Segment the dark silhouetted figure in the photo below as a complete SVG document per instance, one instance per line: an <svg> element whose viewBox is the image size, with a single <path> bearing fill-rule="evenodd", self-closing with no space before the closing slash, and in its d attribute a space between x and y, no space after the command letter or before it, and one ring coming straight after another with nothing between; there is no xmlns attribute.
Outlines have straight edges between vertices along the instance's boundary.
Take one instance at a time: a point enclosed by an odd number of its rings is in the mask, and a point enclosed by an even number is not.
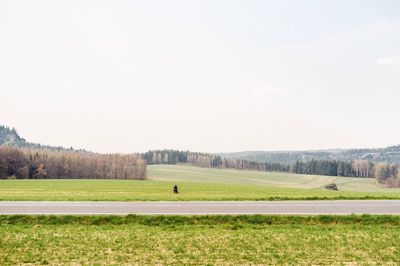
<svg viewBox="0 0 400 266"><path fill-rule="evenodd" d="M178 187L176 184L173 188L173 192L176 194L180 193L178 191Z"/></svg>

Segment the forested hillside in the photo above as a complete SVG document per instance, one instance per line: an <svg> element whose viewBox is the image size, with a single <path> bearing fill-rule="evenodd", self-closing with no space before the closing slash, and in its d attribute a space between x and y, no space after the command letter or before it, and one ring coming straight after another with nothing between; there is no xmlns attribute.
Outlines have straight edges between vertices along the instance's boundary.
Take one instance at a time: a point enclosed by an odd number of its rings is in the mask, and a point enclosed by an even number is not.
<svg viewBox="0 0 400 266"><path fill-rule="evenodd" d="M81 150L67 149L60 147L56 147L30 143L18 135L17 131L0 125L0 179L9 178L26 178L33 179L58 178L112 179L146 179L146 163L139 155L133 154L128 154L124 155L118 154L100 154Z"/></svg>
<svg viewBox="0 0 400 266"><path fill-rule="evenodd" d="M365 160L372 162L400 163L400 145L394 146L384 148L366 149L352 149L346 150L342 149L334 150L306 151L251 151L231 153L220 153L219 155L224 158L233 159L243 159L252 161L288 164L292 164L298 161L303 162L314 160L331 160L342 161Z"/></svg>
<svg viewBox="0 0 400 266"><path fill-rule="evenodd" d="M14 147L26 148L39 149L43 149L55 151L68 150L75 150L71 148L68 149L60 146L41 145L41 144L29 142L27 141L19 135L15 128L10 128L6 126L0 125L0 145L2 145ZM84 151L86 150L80 149L76 151Z"/></svg>
<svg viewBox="0 0 400 266"><path fill-rule="evenodd" d="M23 146L26 142L26 140L20 137L17 132L13 127L11 130L11 128L0 125L0 145L4 145L2 144L8 145Z"/></svg>

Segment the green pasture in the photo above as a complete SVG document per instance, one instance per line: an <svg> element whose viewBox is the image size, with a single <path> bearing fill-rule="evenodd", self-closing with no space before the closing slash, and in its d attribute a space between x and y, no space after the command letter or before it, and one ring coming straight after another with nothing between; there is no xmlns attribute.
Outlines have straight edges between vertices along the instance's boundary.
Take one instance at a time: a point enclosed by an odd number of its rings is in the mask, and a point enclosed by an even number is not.
<svg viewBox="0 0 400 266"><path fill-rule="evenodd" d="M93 180L89 179L83 180L70 179L66 180L0 180L0 200L29 200L86 201L152 201L175 200L261 200L314 199L400 199L400 189L386 189L381 187L372 179L299 175L286 173L272 173L249 171L214 169L210 169L181 165L156 165L147 167L149 179L144 181L126 180ZM330 191L323 188L326 184L333 182L338 185L340 191ZM179 187L180 192L177 196L172 193L172 188L176 183Z"/></svg>
<svg viewBox="0 0 400 266"><path fill-rule="evenodd" d="M319 189L330 183L336 183L341 191L358 191L362 192L373 191L389 191L388 189L384 189L377 183L375 179L369 178L358 178L340 177L309 175L301 175L290 173L265 172L225 169L219 169L203 168L184 165L148 165L148 173L149 179L160 181L187 182L206 183L228 184L233 185L241 185L288 188L305 189Z"/></svg>
<svg viewBox="0 0 400 266"><path fill-rule="evenodd" d="M319 216L309 217L287 216L206 216L200 217L170 216L127 216L123 217L101 216L0 216L0 265L144 265L164 265L168 264L187 265L274 265L278 264L295 265L398 265L400 261L400 216Z"/></svg>

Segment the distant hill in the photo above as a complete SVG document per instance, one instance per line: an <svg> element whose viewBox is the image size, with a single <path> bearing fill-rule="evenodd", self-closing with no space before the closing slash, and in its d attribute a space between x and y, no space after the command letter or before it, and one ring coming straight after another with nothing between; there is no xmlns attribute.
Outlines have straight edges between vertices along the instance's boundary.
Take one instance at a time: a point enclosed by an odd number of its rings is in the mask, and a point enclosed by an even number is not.
<svg viewBox="0 0 400 266"><path fill-rule="evenodd" d="M24 145L26 142L26 140L20 137L15 129L13 127L12 129L8 127L0 125L0 145L10 145L15 146Z"/></svg>
<svg viewBox="0 0 400 266"><path fill-rule="evenodd" d="M251 151L228 153L220 153L219 155L224 158L233 159L245 159L250 161L288 164L292 164L297 161L324 160L337 160L341 161L364 160L368 160L372 162L377 162L400 163L400 145L384 148L362 149L345 149L327 150L305 151Z"/></svg>
<svg viewBox="0 0 400 266"><path fill-rule="evenodd" d="M43 145L35 143L28 142L23 138L19 135L15 128L11 128L6 126L0 125L0 145L4 145L9 146L23 148L42 149L46 149L54 151L67 150L75 150L72 148L66 149L66 148L59 146L55 146ZM81 151L85 151L83 150L78 150Z"/></svg>
<svg viewBox="0 0 400 266"><path fill-rule="evenodd" d="M312 160L337 160L342 161L365 160L373 162L377 162L400 163L400 145L383 148L361 149L346 149L324 150L298 151L249 151L229 153L218 153L222 158L231 159L241 159L256 162L278 163L288 165L290 165L298 161L304 162ZM46 149L54 151L65 150L86 151L81 149L77 150L73 149L72 147L68 149L60 146L52 146L33 143L27 141L17 133L16 129L0 125L0 145L5 145L23 148ZM170 158L170 160L175 159L175 158Z"/></svg>

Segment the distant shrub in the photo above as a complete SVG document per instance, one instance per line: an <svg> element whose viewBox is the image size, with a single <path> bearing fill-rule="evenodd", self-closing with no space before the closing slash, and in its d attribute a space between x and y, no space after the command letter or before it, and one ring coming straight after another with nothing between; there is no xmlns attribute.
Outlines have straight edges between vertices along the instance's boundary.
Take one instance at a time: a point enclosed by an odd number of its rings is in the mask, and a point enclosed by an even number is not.
<svg viewBox="0 0 400 266"><path fill-rule="evenodd" d="M337 191L338 189L337 185L334 183L332 183L327 185L326 184L325 189L331 190L333 190Z"/></svg>

